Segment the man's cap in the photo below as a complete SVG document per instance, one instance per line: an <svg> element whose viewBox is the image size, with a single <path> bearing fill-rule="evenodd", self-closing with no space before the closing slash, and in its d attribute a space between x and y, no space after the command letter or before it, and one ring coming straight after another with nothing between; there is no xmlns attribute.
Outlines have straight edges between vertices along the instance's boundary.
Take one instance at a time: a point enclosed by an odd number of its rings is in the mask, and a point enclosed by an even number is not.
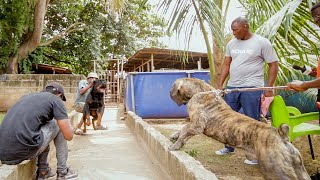
<svg viewBox="0 0 320 180"><path fill-rule="evenodd" d="M97 73L93 72L90 72L87 77L87 79L90 78L97 78L98 80L98 76Z"/></svg>
<svg viewBox="0 0 320 180"><path fill-rule="evenodd" d="M50 88L52 88L53 91L57 91L57 92L61 93L61 99L64 101L66 101L66 98L64 94L64 89L62 85L60 83L56 82L52 82L48 84L47 85L45 89L46 90Z"/></svg>

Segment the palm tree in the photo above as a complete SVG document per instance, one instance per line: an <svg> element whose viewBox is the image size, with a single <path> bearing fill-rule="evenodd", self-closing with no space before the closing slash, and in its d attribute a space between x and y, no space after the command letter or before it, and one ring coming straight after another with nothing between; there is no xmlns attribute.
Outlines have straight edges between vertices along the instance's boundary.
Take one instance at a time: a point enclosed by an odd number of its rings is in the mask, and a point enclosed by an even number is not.
<svg viewBox="0 0 320 180"><path fill-rule="evenodd" d="M168 31L170 32L174 31L178 33L183 28L187 29L187 36L192 36L193 30L196 28L200 28L204 37L207 50L210 70L211 82L212 85L216 86L217 81L220 77L220 70L222 66L223 61L223 57L226 40L226 34L224 30L225 26L225 21L227 14L227 10L229 6L230 0L204 0L200 1L190 0L161 0L160 3L160 9L164 9L163 13L167 13L166 10L173 6L173 10L170 17ZM213 42L213 48L212 48L209 41ZM212 37L212 41L209 38L209 34L211 34ZM208 33L207 33L208 29L210 33ZM214 49L213 53L211 52Z"/></svg>
<svg viewBox="0 0 320 180"><path fill-rule="evenodd" d="M295 0L291 1L283 0L271 0L273 1L258 0L254 1L250 0L239 0L247 12L247 17L251 23L252 31L270 39L273 43L280 60L280 70L279 77L277 81L278 84L285 84L288 80L298 78L300 74L295 71L291 68L292 64L302 65L307 64L312 66L316 66L316 59L314 55L318 55L317 44L320 38L317 32L315 31L316 27L309 13L311 5L316 1L312 0ZM213 39L213 60L211 60L210 68L212 83L214 86L220 76L220 71L224 58L224 50L229 35L225 33L225 22L230 0L201 0L196 3L192 0L161 0L161 7L165 10L173 7L168 30L178 32L184 27L190 31L186 32L191 36L194 28L200 28L203 33L206 43L209 56L211 53L210 43L207 42L208 38L206 31L210 31ZM196 11L191 11L193 7Z"/></svg>

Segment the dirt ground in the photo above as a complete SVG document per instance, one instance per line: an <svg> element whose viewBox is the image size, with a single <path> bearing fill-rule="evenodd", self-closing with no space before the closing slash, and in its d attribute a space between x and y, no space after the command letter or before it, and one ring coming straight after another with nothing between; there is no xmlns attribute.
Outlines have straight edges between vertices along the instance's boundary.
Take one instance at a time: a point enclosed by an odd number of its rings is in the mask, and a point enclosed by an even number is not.
<svg viewBox="0 0 320 180"><path fill-rule="evenodd" d="M229 155L223 156L219 156L214 153L214 151L219 150L225 146L219 142L212 139L202 134L193 137L188 140L186 144L181 150L184 151L195 158L197 160L201 162L204 167L216 174L219 179L235 179L248 180L246 179L254 180L258 180L263 179L262 175L258 166L254 165L248 165L244 164L245 156L243 151L239 149L236 150L236 153ZM296 139L293 143L295 147L299 150L301 154L306 168L310 176L312 176L319 171L320 165L320 136L312 136L313 149L315 156L315 160L312 160L307 136L304 136ZM158 120L154 121L152 120L146 121L165 136L168 137L183 127L187 123L183 120L177 121L171 120L167 121L163 120Z"/></svg>

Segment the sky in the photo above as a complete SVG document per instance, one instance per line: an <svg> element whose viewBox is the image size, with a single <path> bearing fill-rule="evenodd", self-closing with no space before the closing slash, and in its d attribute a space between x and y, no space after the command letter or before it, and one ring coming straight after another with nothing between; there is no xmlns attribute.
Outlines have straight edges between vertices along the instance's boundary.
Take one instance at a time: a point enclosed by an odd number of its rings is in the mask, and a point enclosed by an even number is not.
<svg viewBox="0 0 320 180"><path fill-rule="evenodd" d="M240 16L244 16L245 14L240 3L236 0L232 0L230 1L229 10L226 20L226 31L231 32L230 30L231 22L236 18ZM206 48L204 39L202 34L200 30L195 30L193 36L190 41L189 47L189 51L202 52L206 52ZM179 38L174 34L170 37L160 38L160 41L167 45L169 49L178 49L182 50L186 48L184 44L185 38L180 35ZM149 0L149 4L156 5L159 0ZM170 13L167 14L169 15L164 16L165 20L169 18ZM163 15L159 13L158 13L158 15Z"/></svg>

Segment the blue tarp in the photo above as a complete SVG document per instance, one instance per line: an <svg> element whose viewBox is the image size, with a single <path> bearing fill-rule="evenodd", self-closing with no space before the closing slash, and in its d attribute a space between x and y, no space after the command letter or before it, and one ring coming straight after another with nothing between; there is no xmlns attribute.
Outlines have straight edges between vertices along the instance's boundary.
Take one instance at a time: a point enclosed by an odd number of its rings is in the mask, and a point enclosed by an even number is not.
<svg viewBox="0 0 320 180"><path fill-rule="evenodd" d="M193 77L205 80L207 82L209 82L210 76L208 71L194 72L187 72L151 72L131 73L127 76L126 85L125 105L127 110L133 111L142 118L173 118L186 117L188 116L185 104L179 107L172 101L170 97L170 90L174 81L177 79L187 77ZM133 84L134 96L132 95L132 89L131 78L133 78ZM133 104L132 98L134 97L134 103Z"/></svg>

